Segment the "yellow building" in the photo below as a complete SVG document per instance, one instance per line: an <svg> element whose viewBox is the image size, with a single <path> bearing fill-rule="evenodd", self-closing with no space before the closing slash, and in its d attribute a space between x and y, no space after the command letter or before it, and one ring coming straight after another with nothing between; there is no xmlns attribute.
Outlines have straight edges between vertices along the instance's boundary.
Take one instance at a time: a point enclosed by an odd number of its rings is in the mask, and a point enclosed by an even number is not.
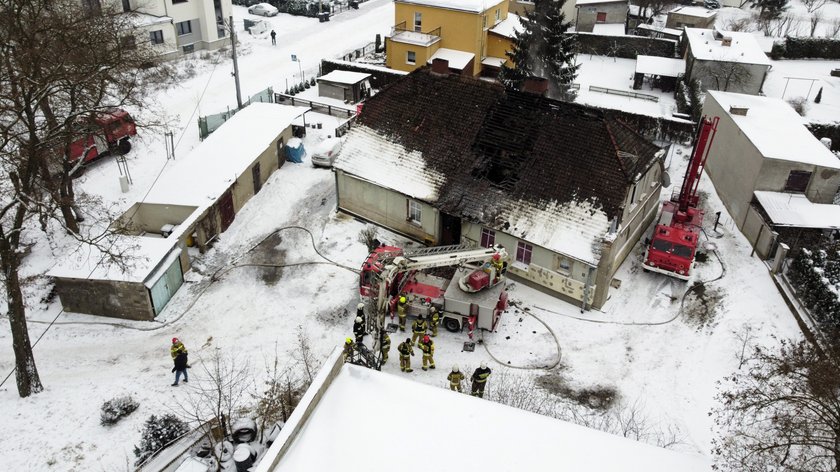
<svg viewBox="0 0 840 472"><path fill-rule="evenodd" d="M386 40L386 63L388 67L408 72L431 63L436 58L448 60L450 71L472 76L479 75L495 77L503 63L513 66L504 52L511 50L512 39L516 31L521 30L520 17L509 12L509 0L395 0L395 25Z"/></svg>

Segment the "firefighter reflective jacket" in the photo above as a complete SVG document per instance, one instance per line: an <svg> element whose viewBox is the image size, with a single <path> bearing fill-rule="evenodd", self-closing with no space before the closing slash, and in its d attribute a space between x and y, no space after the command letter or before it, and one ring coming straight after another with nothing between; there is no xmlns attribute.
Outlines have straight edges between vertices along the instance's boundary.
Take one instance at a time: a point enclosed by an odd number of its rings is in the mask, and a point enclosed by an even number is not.
<svg viewBox="0 0 840 472"><path fill-rule="evenodd" d="M409 355L413 356L414 355L414 351L412 347L412 343L410 341L406 342L402 342L398 347L398 351L402 357L408 357Z"/></svg>
<svg viewBox="0 0 840 472"><path fill-rule="evenodd" d="M485 383L491 374L491 370L488 368L483 369L479 367L474 372L472 379L473 382L481 383Z"/></svg>
<svg viewBox="0 0 840 472"><path fill-rule="evenodd" d="M447 378L451 384L458 384L463 381L464 377L465 377L463 373L459 371L460 372L450 372L450 373Z"/></svg>
<svg viewBox="0 0 840 472"><path fill-rule="evenodd" d="M384 351L388 351L390 348L391 342L390 338L387 333L383 331L383 335L381 343L381 350Z"/></svg>
<svg viewBox="0 0 840 472"><path fill-rule="evenodd" d="M425 320L419 318L413 322L412 327L412 331L415 333L423 334L425 333L427 328L427 324Z"/></svg>
<svg viewBox="0 0 840 472"><path fill-rule="evenodd" d="M427 343L425 342L421 342L419 347L424 355L433 355L434 353L434 345L432 341L431 340Z"/></svg>

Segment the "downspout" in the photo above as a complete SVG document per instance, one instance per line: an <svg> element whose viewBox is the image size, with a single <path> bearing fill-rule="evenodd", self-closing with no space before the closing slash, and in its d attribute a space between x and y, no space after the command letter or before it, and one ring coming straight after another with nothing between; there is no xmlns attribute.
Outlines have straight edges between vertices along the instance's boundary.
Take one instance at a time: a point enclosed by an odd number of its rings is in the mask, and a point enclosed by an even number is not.
<svg viewBox="0 0 840 472"><path fill-rule="evenodd" d="M587 279L584 287L583 294L583 298L581 308L581 313L589 309L587 306L587 300L589 296L591 289L593 274L595 271L595 267L589 266L588 270Z"/></svg>

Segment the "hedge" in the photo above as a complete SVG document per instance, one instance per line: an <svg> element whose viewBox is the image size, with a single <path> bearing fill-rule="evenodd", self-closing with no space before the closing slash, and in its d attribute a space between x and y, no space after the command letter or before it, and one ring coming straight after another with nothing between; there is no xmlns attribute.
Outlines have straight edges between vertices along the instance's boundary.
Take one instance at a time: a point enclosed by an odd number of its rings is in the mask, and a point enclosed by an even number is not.
<svg viewBox="0 0 840 472"><path fill-rule="evenodd" d="M831 147L831 151L840 152L840 122L835 122L833 123L808 123L805 125L813 135L819 139L826 137L831 139L832 142Z"/></svg>
<svg viewBox="0 0 840 472"><path fill-rule="evenodd" d="M771 58L776 59L802 59L806 58L821 59L840 59L840 40L836 39L822 38L790 37L786 37L784 43L775 43L770 54Z"/></svg>

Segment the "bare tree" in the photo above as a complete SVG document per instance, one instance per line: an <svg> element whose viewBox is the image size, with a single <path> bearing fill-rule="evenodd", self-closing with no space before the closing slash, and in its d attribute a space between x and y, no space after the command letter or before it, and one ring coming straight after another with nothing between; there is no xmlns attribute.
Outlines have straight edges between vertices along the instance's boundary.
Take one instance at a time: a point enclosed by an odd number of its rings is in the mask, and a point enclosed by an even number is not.
<svg viewBox="0 0 840 472"><path fill-rule="evenodd" d="M240 415L247 408L243 400L253 396L253 380L249 363L244 359L223 354L217 347L210 357L201 360L201 372L198 376L194 375L185 395L175 397L172 410L188 422L199 425L206 438L210 441L215 455L219 443L230 435L229 424L232 418ZM221 470L220 458L216 455L217 470Z"/></svg>
<svg viewBox="0 0 840 472"><path fill-rule="evenodd" d="M825 356L807 340L797 341L783 341L778 349L755 348L748 362L748 369L740 370L724 380L720 387L718 397L722 405L712 411L716 428L713 450L718 470L746 471L781 470L800 472L840 471L840 370L835 360Z"/></svg>
<svg viewBox="0 0 840 472"><path fill-rule="evenodd" d="M738 354L738 359L739 361L738 368L740 371L747 359L748 350L752 348L753 342L755 337L752 331L753 329L752 325L748 324L744 324L740 331L733 331L736 337L741 343L741 348Z"/></svg>
<svg viewBox="0 0 840 472"><path fill-rule="evenodd" d="M819 24L823 18L822 14L819 12L814 12L811 16L809 21L810 25L810 36L813 37L815 36L816 30Z"/></svg>
<svg viewBox="0 0 840 472"><path fill-rule="evenodd" d="M120 261L124 251L113 250L107 228L82 228L73 209L76 203L66 158L71 143L79 138L81 131L78 124L112 108L138 105L143 97L144 84L150 79L159 82L155 56L150 48L130 46L135 30L130 18L107 8L87 9L78 0L9 0L0 5L0 182L0 262L8 305L14 351L18 392L23 397L43 390L27 330L21 281L18 273L23 261L22 248L38 237L36 220L44 232L51 221L81 242L98 246L110 261Z"/></svg>
<svg viewBox="0 0 840 472"><path fill-rule="evenodd" d="M311 383L318 368L317 360L314 355L311 348L311 342L303 326L299 325L297 329L296 340L296 349L292 352L292 356L299 364L306 376L306 388Z"/></svg>
<svg viewBox="0 0 840 472"><path fill-rule="evenodd" d="M705 67L705 75L711 80L709 88L722 91L734 91L739 92L751 82L752 74L748 68L742 64L734 62L715 61L708 63Z"/></svg>
<svg viewBox="0 0 840 472"><path fill-rule="evenodd" d="M836 18L831 21L830 26L825 36L831 38L836 38L840 37L840 18Z"/></svg>
<svg viewBox="0 0 840 472"><path fill-rule="evenodd" d="M808 13L812 13L820 9L827 4L827 0L801 0L801 3L805 6Z"/></svg>

